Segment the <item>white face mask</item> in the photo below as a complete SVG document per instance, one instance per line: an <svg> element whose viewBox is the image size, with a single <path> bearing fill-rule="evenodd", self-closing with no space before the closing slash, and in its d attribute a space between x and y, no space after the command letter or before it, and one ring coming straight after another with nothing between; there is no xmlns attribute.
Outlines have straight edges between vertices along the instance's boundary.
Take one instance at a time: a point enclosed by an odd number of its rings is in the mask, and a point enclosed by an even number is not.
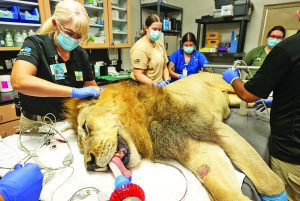
<svg viewBox="0 0 300 201"><path fill-rule="evenodd" d="M65 50L67 51L71 51L75 49L75 48L79 46L80 40L78 39L74 39L63 32L61 31L57 37L57 41L60 46Z"/></svg>
<svg viewBox="0 0 300 201"><path fill-rule="evenodd" d="M185 51L187 54L191 54L194 50L194 46L183 46L184 53Z"/></svg>
<svg viewBox="0 0 300 201"><path fill-rule="evenodd" d="M267 44L269 48L273 48L275 46L280 42L282 41L282 40L274 38L268 38L267 43Z"/></svg>
<svg viewBox="0 0 300 201"><path fill-rule="evenodd" d="M149 36L150 40L154 42L158 40L160 38L161 32L159 30L153 31L155 30L150 30Z"/></svg>

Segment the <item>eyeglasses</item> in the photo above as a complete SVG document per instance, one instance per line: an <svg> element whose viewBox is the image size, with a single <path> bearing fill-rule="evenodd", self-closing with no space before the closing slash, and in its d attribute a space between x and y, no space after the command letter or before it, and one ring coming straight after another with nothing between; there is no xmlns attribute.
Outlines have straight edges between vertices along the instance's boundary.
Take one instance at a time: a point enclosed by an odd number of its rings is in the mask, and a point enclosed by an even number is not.
<svg viewBox="0 0 300 201"><path fill-rule="evenodd" d="M65 34L66 34L74 39L76 39L80 40L82 37L82 35L74 32L75 31L69 30L67 29L62 26L61 23L58 22L59 25Z"/></svg>
<svg viewBox="0 0 300 201"><path fill-rule="evenodd" d="M278 39L282 40L283 38L283 36L271 35L270 34L269 38Z"/></svg>

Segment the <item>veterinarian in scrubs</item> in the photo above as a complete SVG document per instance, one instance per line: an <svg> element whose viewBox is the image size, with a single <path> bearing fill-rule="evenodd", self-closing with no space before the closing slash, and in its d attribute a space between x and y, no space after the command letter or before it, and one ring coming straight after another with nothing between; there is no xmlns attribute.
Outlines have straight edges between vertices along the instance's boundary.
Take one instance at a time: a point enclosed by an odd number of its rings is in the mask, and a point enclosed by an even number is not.
<svg viewBox="0 0 300 201"><path fill-rule="evenodd" d="M203 68L204 64L207 64L208 62L204 54L196 50L196 39L194 34L190 32L187 32L182 38L182 49L180 49L174 52L169 58L170 61L168 65L169 72L171 77L171 81L175 81L196 73L197 73Z"/></svg>
<svg viewBox="0 0 300 201"><path fill-rule="evenodd" d="M38 165L31 163L29 163L23 166L20 164L16 165L13 170L9 172L5 175L3 177L0 181L0 201L38 201L41 193L43 182L43 175Z"/></svg>
<svg viewBox="0 0 300 201"><path fill-rule="evenodd" d="M169 82L169 72L166 65L167 65L168 60L165 48L161 41L159 40L161 35L162 24L159 17L154 14L146 18L144 30L143 37L137 41L131 49L130 54L131 58L132 68L131 78L139 83L153 85L159 87L166 86Z"/></svg>
<svg viewBox="0 0 300 201"><path fill-rule="evenodd" d="M100 92L95 81L89 61L87 52L79 46L80 42L85 39L88 32L89 24L89 19L86 11L82 4L76 1L68 0L63 0L56 5L54 13L42 26L38 31L38 35L27 37L17 57L12 70L11 79L13 88L20 93L20 98L22 110L21 119L21 126L31 121L41 120L42 117L49 113L55 116L57 121L63 119L63 102L66 97L83 98L91 97L95 98L99 96Z"/></svg>
<svg viewBox="0 0 300 201"><path fill-rule="evenodd" d="M267 55L272 49L274 47L285 38L286 31L284 27L280 26L275 26L268 32L267 37L267 45L260 46L253 49L245 55L243 59L247 65L252 66L261 66L265 59ZM252 75L254 75L257 71L258 70L250 70ZM251 75L247 75L246 79L250 79Z"/></svg>
<svg viewBox="0 0 300 201"><path fill-rule="evenodd" d="M247 102L257 101L256 104L261 104L260 98L267 98L271 91L273 91L273 100L266 99L273 104L271 104L270 126L271 126L270 144L271 166L272 170L282 179L285 184L289 201L296 201L300 200L300 78L300 32L277 44L267 56L261 67L254 76L246 84L240 79L238 73L230 68L223 72L223 79L232 85L237 95L243 100ZM296 12L300 21L300 9Z"/></svg>

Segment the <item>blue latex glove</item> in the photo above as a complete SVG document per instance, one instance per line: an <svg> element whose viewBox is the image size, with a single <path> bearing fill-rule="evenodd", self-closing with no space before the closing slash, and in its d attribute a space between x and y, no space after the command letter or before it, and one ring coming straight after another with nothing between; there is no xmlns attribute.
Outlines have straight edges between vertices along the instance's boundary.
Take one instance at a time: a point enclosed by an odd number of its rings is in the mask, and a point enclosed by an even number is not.
<svg viewBox="0 0 300 201"><path fill-rule="evenodd" d="M284 192L278 195L269 196L260 194L259 197L260 197L262 201L287 201L288 199L287 200L287 195L285 191Z"/></svg>
<svg viewBox="0 0 300 201"><path fill-rule="evenodd" d="M186 77L188 77L181 74L180 75L178 78L179 79L181 79Z"/></svg>
<svg viewBox="0 0 300 201"><path fill-rule="evenodd" d="M272 103L273 99L271 98L267 98L269 99L264 99L256 101L254 105L253 106L256 110L260 110L260 112L264 111L266 109L262 102L262 100L269 109L272 105Z"/></svg>
<svg viewBox="0 0 300 201"><path fill-rule="evenodd" d="M232 83L235 79L239 78L238 69L234 70L233 70L230 68L228 68L228 69L224 71L222 75L223 75L222 77L228 84L232 84Z"/></svg>
<svg viewBox="0 0 300 201"><path fill-rule="evenodd" d="M43 176L38 165L31 163L27 163L24 167L20 164L16 165L13 171L7 173L0 181L0 193L6 201L38 201L41 193L43 180Z"/></svg>
<svg viewBox="0 0 300 201"><path fill-rule="evenodd" d="M98 91L96 87L90 86L89 87L77 88L72 88L72 92L71 97L83 99L84 98L97 98L103 90L103 88L100 88Z"/></svg>
<svg viewBox="0 0 300 201"><path fill-rule="evenodd" d="M163 87L169 84L169 81L162 81L155 84L157 85L155 86L159 87Z"/></svg>

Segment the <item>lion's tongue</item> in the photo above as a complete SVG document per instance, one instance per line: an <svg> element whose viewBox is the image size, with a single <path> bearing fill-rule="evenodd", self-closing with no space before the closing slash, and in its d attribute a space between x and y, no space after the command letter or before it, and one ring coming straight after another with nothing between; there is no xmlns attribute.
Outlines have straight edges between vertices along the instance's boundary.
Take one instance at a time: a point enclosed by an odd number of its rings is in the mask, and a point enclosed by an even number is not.
<svg viewBox="0 0 300 201"><path fill-rule="evenodd" d="M111 161L111 162L115 164L121 173L123 175L128 178L130 178L132 174L127 168L126 170L126 168L122 162L123 161L119 158L121 157L115 156L114 156ZM117 173L114 172L115 176L117 176L119 176L115 174Z"/></svg>

